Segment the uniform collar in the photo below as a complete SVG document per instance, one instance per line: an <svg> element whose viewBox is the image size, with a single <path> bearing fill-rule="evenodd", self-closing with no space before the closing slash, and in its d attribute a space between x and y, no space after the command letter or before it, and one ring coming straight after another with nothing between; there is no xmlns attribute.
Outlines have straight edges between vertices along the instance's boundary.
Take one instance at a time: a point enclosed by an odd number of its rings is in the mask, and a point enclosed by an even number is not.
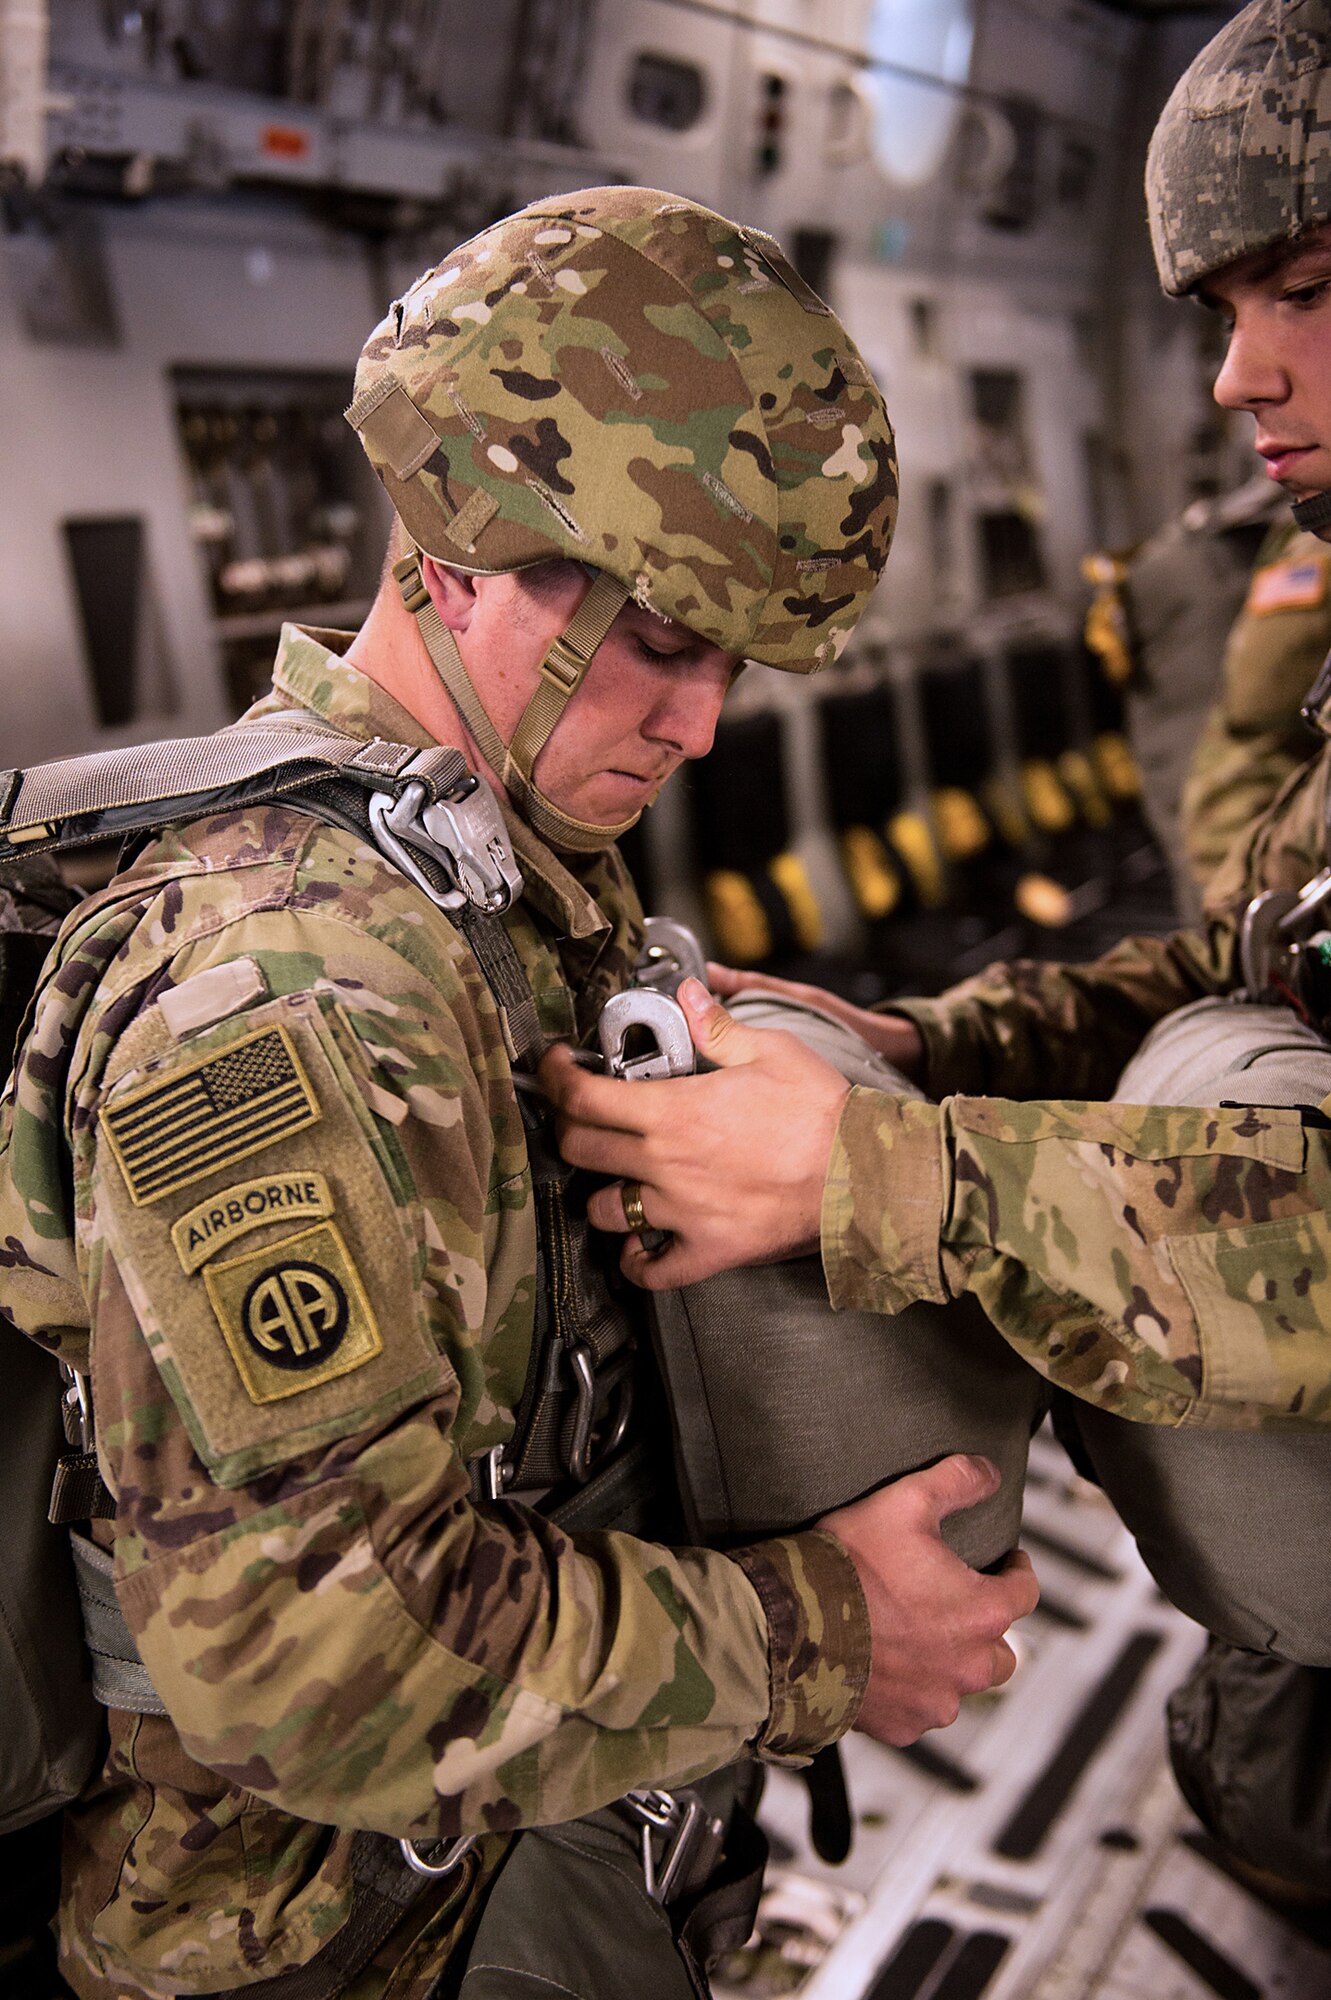
<svg viewBox="0 0 1331 2000"><path fill-rule="evenodd" d="M297 706L349 735L368 740L375 736L421 748L432 746L434 739L400 703L341 655L354 635L347 632L284 624L273 669L273 689L247 711L246 720L282 712ZM611 928L610 920L579 877L517 815L503 793L496 796L524 879L524 894L529 903L564 935L576 939L590 938ZM573 868L585 866L593 873L601 857L572 857Z"/></svg>

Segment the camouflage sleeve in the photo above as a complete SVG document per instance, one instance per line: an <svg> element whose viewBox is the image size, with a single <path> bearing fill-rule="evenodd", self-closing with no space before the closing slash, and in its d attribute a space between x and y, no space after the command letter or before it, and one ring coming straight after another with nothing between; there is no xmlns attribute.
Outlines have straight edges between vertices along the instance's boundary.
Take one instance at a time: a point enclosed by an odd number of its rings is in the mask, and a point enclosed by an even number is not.
<svg viewBox="0 0 1331 2000"><path fill-rule="evenodd" d="M913 1020L926 1044L925 1086L936 1099L952 1093L1023 1098L1068 1097L1098 1099L1111 1095L1120 1073L1154 1023L1183 1004L1237 985L1236 923L1248 897L1262 887L1298 888L1323 865L1329 762L1326 748L1296 773L1269 811L1232 848L1208 889L1204 925L1166 938L1130 938L1096 961L1078 966L1025 961L995 966L932 1001L891 1001L889 1010Z"/></svg>
<svg viewBox="0 0 1331 2000"><path fill-rule="evenodd" d="M829 1724L837 1735L852 1727L868 1682L871 1660L868 1613L856 1569L841 1544L830 1534L811 1530L731 1552L759 1593L771 1635L771 1704L769 1718L756 1746L765 1760L789 1765L806 1762L811 1750L831 1740Z"/></svg>
<svg viewBox="0 0 1331 2000"><path fill-rule="evenodd" d="M850 1563L773 1552L768 1567L784 1584L766 1600L737 1563L709 1550L669 1550L614 1533L571 1536L514 1503L472 1504L466 1462L506 1435L526 1375L535 1262L533 1204L519 1122L488 994L468 952L435 955L408 930L393 949L330 899L301 913L255 912L177 953L150 1006L133 983L107 1011L119 1028L103 1068L90 1061L78 1090L100 1439L118 1509L116 1552L122 1607L187 1750L201 1763L308 1820L408 1834L450 1833L572 1818L638 1784L682 1780L725 1763L770 1729L778 1756L811 1751L849 1725L859 1702L866 1645Z"/></svg>
<svg viewBox="0 0 1331 2000"><path fill-rule="evenodd" d="M1190 867L1203 888L1236 840L1271 804L1292 772L1316 754L1317 738L1301 719L1301 708L1331 643L1331 551L1288 521L1275 529L1259 554L1243 609L1232 627L1225 648L1222 698L1210 713L1191 759L1181 797L1180 827Z"/></svg>
<svg viewBox="0 0 1331 2000"><path fill-rule="evenodd" d="M972 1290L1009 1344L1055 1384L1130 1419L1221 1428L1318 1427L1331 1423L1331 1292L1331 1152L1325 1132L1304 1129L1298 1111L1203 1110L955 1097L936 1107L855 1088L843 1113L824 1192L822 1255L834 1306L893 1313L915 1299L942 1301Z"/></svg>
<svg viewBox="0 0 1331 2000"><path fill-rule="evenodd" d="M1289 777L1315 750L1315 742L1295 717L1282 727L1257 731L1236 728L1219 707L1210 713L1188 769L1181 802L1180 829L1188 864L1197 883L1205 887L1233 844L1270 806Z"/></svg>

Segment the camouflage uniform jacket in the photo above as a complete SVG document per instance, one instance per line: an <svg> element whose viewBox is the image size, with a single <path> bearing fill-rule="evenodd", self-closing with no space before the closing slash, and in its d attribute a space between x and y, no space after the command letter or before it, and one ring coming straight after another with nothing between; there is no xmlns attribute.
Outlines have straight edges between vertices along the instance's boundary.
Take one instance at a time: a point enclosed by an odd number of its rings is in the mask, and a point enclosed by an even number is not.
<svg viewBox="0 0 1331 2000"><path fill-rule="evenodd" d="M67 924L5 1112L0 1207L7 1312L33 1337L92 1368L100 1464L117 1505L113 1539L119 1600L170 1719L111 1714L111 1746L100 1785L69 1815L63 1932L65 1974L81 1996L204 1992L262 1981L306 1961L347 1917L352 1830L430 1837L568 1820L641 1784L681 1782L742 1752L799 1760L850 1726L868 1673L867 1619L853 1569L839 1545L817 1532L771 1541L735 1559L602 1533L573 1539L513 1502L472 1504L466 1463L510 1434L532 1343L537 1238L525 1140L491 995L461 934L365 842L281 807L213 817L160 837ZM615 851L566 867L514 819L509 825L527 890L506 922L550 1037L583 1037L634 959L641 913ZM267 707L303 707L355 734L424 743L418 724L314 635L287 629ZM440 1956L411 1952L388 1992L422 1991ZM385 1991L382 1970L356 1982L357 1996Z"/></svg>
<svg viewBox="0 0 1331 2000"><path fill-rule="evenodd" d="M1183 1003L1236 988L1236 921L1248 894L1264 886L1297 888L1323 866L1331 750L1323 747L1229 857L1211 887L1206 924L1166 939L1130 939L1091 965L997 965L934 1001L891 1005L922 1031L932 1104L890 1100L860 1088L849 1094L824 1189L822 1249L833 1304L892 1313L914 1298L942 1300L970 1289L1011 1344L1052 1381L1131 1419L1219 1427L1318 1426L1331 1422L1331 1134L1303 1123L1298 1110L1145 1108L1103 1103L1151 1025ZM1331 699L1318 716L1323 735L1331 734Z"/></svg>
<svg viewBox="0 0 1331 2000"><path fill-rule="evenodd" d="M1243 606L1225 645L1222 698L1210 712L1190 762L1181 798L1180 829L1192 874L1203 888L1236 839L1267 807L1294 769L1316 753L1319 740L1301 719L1301 707L1331 644L1331 549L1287 520L1270 533L1260 549Z"/></svg>

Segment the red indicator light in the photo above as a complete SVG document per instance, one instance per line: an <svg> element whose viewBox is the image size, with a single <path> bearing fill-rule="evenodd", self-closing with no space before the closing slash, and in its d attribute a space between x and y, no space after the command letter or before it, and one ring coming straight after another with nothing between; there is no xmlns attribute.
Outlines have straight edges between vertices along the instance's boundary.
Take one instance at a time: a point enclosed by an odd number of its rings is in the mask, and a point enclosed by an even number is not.
<svg viewBox="0 0 1331 2000"><path fill-rule="evenodd" d="M275 158L296 160L305 158L312 148L309 132L301 128L281 125L270 125L263 128L260 139L260 151Z"/></svg>

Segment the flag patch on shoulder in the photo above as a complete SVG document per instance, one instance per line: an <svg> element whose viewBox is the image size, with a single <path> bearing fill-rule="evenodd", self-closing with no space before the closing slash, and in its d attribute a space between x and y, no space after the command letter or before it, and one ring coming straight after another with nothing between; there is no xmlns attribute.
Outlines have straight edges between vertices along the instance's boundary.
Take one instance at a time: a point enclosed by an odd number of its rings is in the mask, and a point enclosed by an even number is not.
<svg viewBox="0 0 1331 2000"><path fill-rule="evenodd" d="M320 1108L285 1028L261 1029L222 1049L136 1088L102 1110L101 1124L135 1205L148 1205L319 1121Z"/></svg>
<svg viewBox="0 0 1331 2000"><path fill-rule="evenodd" d="M1257 571L1252 579L1245 605L1246 612L1259 616L1289 610L1318 608L1327 598L1328 560L1314 557L1290 562L1272 564Z"/></svg>

